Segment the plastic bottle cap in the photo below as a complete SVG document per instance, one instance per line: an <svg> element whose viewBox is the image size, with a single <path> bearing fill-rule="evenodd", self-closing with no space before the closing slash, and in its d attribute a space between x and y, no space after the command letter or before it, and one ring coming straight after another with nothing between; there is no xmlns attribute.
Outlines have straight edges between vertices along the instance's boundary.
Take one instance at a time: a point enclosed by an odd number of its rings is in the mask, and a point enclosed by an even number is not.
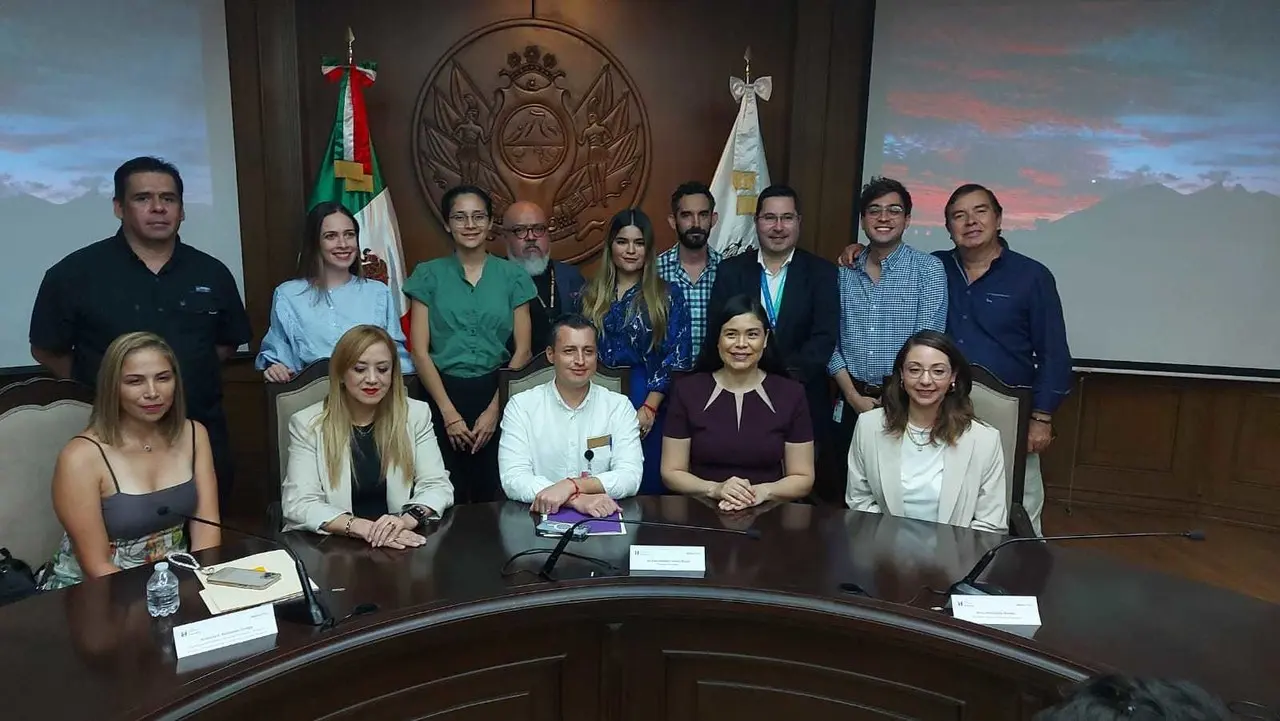
<svg viewBox="0 0 1280 721"><path fill-rule="evenodd" d="M164 571L168 570L169 566L167 562L162 561L155 564L155 571Z"/></svg>

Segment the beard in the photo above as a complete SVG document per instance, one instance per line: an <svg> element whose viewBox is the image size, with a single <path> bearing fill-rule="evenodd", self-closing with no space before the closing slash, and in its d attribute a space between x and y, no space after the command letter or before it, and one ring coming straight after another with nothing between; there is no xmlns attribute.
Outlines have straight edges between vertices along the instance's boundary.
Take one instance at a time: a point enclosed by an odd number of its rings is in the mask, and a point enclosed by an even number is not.
<svg viewBox="0 0 1280 721"><path fill-rule="evenodd" d="M692 250L698 250L702 248L707 244L709 237L709 231L696 226L678 232L678 240L681 245Z"/></svg>
<svg viewBox="0 0 1280 721"><path fill-rule="evenodd" d="M514 259L530 276L538 276L545 272L551 261L550 256L538 254L534 254Z"/></svg>

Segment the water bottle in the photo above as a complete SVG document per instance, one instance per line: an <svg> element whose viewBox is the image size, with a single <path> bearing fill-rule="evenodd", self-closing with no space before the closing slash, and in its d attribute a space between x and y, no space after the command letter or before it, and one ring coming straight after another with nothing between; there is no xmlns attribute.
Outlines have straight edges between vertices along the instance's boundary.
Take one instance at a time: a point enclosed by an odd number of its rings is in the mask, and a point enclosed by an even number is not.
<svg viewBox="0 0 1280 721"><path fill-rule="evenodd" d="M179 582L174 573L169 570L169 563L161 561L155 564L153 574L147 582L147 608L151 617L160 617L169 616L177 612L180 604L179 587Z"/></svg>

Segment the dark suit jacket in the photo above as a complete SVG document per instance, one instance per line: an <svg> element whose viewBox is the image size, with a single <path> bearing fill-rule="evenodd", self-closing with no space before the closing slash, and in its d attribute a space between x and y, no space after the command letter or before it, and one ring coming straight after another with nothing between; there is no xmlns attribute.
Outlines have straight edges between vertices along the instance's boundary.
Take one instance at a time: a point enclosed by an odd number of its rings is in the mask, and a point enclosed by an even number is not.
<svg viewBox="0 0 1280 721"><path fill-rule="evenodd" d="M580 296L585 280L577 267L571 264L553 260L551 268L555 272L556 292L558 299L558 315L580 312ZM531 344L531 351L535 357L546 350L546 333L542 331L543 327L548 330L550 326L559 316L547 318L541 329L538 318L545 315L537 300L532 300L530 306L530 311L533 318L533 336ZM508 337L507 346L508 353L514 353L514 335Z"/></svg>
<svg viewBox="0 0 1280 721"><path fill-rule="evenodd" d="M772 340L787 367L796 372L796 380L804 383L816 439L822 439L832 413L832 404L826 367L839 340L840 299L836 264L797 247L787 273L777 325ZM756 250L752 249L726 259L719 265L708 308L708 325L714 322L728 298L740 293L759 298L761 271ZM708 327L704 346L715 347L714 329Z"/></svg>
<svg viewBox="0 0 1280 721"><path fill-rule="evenodd" d="M559 261L553 261L554 270L556 275L557 291L559 298L559 306L562 313L577 312L579 305L579 297L585 282L584 278L576 266Z"/></svg>

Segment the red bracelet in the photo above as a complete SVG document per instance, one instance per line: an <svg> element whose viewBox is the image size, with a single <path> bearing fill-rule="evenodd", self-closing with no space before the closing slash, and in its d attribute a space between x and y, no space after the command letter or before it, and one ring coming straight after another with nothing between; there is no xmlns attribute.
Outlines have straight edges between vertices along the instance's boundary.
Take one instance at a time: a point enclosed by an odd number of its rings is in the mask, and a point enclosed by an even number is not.
<svg viewBox="0 0 1280 721"><path fill-rule="evenodd" d="M569 479L574 487L574 493L570 496L570 500L571 499L576 496L581 495L581 490L576 481L577 480Z"/></svg>
<svg viewBox="0 0 1280 721"><path fill-rule="evenodd" d="M657 408L650 405L646 401L641 407L649 410L656 416L657 412Z"/></svg>

